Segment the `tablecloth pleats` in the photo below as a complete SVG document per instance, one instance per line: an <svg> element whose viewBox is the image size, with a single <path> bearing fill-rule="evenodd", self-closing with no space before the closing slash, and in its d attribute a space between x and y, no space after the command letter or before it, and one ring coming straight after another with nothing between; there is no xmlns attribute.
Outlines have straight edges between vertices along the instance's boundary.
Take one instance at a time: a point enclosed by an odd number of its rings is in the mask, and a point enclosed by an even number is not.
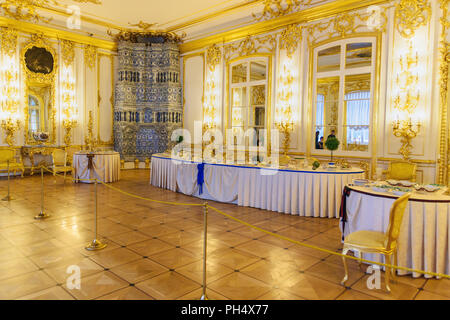
<svg viewBox="0 0 450 320"><path fill-rule="evenodd" d="M87 180L92 179L97 179L106 183L116 182L120 180L120 153L100 154L94 154L92 161L93 166L93 170L88 168L89 160L86 153L82 153L80 154L74 154L73 158L74 176L77 179ZM89 183L89 181L80 181L82 182Z"/></svg>
<svg viewBox="0 0 450 320"><path fill-rule="evenodd" d="M342 191L344 186L352 181L363 177L363 173L359 171L337 172L318 172L286 170L266 170L259 168L205 163L204 170L204 194L199 194L197 182L197 163L186 161L179 161L168 158L153 156L152 161L151 184L158 187L180 192L184 194L227 203L236 203L241 206L253 207L287 214L316 217L338 218Z"/></svg>

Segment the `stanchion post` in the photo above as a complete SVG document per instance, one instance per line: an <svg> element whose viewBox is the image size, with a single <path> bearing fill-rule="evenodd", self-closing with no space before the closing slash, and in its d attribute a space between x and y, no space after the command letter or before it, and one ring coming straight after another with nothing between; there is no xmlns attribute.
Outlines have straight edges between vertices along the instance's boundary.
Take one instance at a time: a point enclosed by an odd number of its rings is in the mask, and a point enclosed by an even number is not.
<svg viewBox="0 0 450 320"><path fill-rule="evenodd" d="M2 200L3 201L10 201L15 199L11 197L10 192L10 161L8 158L7 163L8 179L7 187L8 191L7 197L6 195Z"/></svg>
<svg viewBox="0 0 450 320"><path fill-rule="evenodd" d="M49 217L51 216L44 212L44 168L42 164L41 165L41 209L40 213L36 216L35 217L36 220L41 220Z"/></svg>
<svg viewBox="0 0 450 320"><path fill-rule="evenodd" d="M98 216L98 182L96 178L95 181L95 215L94 219L95 227L95 236L94 240L85 247L86 250L91 251L98 251L103 249L107 247L107 243L102 243L101 241L97 239Z"/></svg>
<svg viewBox="0 0 450 320"><path fill-rule="evenodd" d="M202 296L200 300L208 300L206 293L206 283L207 263L207 231L208 211L208 204L206 201L204 204L204 234L203 255L203 289Z"/></svg>

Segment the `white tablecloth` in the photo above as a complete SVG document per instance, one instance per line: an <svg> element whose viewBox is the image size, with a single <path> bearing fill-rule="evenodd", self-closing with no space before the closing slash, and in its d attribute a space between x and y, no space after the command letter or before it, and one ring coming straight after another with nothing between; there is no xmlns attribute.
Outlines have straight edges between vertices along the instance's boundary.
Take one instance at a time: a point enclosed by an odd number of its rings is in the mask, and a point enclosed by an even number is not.
<svg viewBox="0 0 450 320"><path fill-rule="evenodd" d="M103 152L94 154L93 163L93 170L90 170L88 167L89 160L86 153L81 152L79 153L75 153L73 157L74 177L76 179L97 179L106 183L116 182L120 180L120 154L116 152ZM87 181L79 181L86 183L94 183Z"/></svg>
<svg viewBox="0 0 450 320"><path fill-rule="evenodd" d="M162 155L154 155L152 159L151 184L158 187L206 199L264 209L283 213L304 216L338 218L343 187L354 179L362 178L365 173L361 170L329 171L319 170L315 171L309 170L300 171L296 170L279 170L220 164L205 164L204 171L204 178L203 193L201 194L197 183L198 163L187 161L176 161Z"/></svg>
<svg viewBox="0 0 450 320"><path fill-rule="evenodd" d="M438 273L450 274L450 257L449 253L450 241L450 196L423 196L414 193L406 209L398 241L398 262L400 266ZM367 188L359 187L353 187L347 202L347 221L344 232L345 236L353 232L361 230L368 230L382 232L386 232L389 224L390 208L397 197L389 196L374 192ZM384 258L376 254L365 254L363 258L378 262L384 262ZM419 277L423 274L413 273L413 277ZM400 275L408 274L406 271L399 271Z"/></svg>

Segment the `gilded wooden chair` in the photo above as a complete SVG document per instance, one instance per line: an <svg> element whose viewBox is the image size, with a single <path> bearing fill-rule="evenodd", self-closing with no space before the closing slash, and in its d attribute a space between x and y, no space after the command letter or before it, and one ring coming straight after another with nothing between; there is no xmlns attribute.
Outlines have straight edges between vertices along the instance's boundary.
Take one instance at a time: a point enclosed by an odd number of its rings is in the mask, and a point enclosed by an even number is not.
<svg viewBox="0 0 450 320"><path fill-rule="evenodd" d="M73 155L78 152L81 151L82 147L80 146L68 146L70 147L66 147L67 157L67 164L71 166L73 166Z"/></svg>
<svg viewBox="0 0 450 320"><path fill-rule="evenodd" d="M66 176L67 172L71 172L72 171L72 167L67 164L67 153L65 150L59 149L54 149L52 153L52 168L54 176L56 176L56 173L61 172L65 173L64 174L64 178L66 178Z"/></svg>
<svg viewBox="0 0 450 320"><path fill-rule="evenodd" d="M9 162L9 171L14 173L14 175L15 175L17 171L21 171L21 178L22 176L23 178L25 169L22 160L21 156L19 161L17 155L17 150L13 148L8 148L6 149L0 149L0 170L8 170L8 160Z"/></svg>
<svg viewBox="0 0 450 320"><path fill-rule="evenodd" d="M396 161L390 163L387 171L383 171L386 175L386 179L401 180L405 180L413 182L417 181L416 180L417 165L408 161Z"/></svg>
<svg viewBox="0 0 450 320"><path fill-rule="evenodd" d="M392 264L392 255L394 259L394 265L398 266L397 255L397 240L399 236L403 216L411 194L409 193L404 195L394 202L391 208L389 226L386 233L371 231L357 231L348 235L345 239L343 249L343 254L347 255L348 251L355 251L359 253L362 260L362 253L374 253L383 254L385 257L386 264ZM389 285L390 275L391 271L394 278L396 270L394 269L386 267L385 278L385 283L386 289L389 293L391 290ZM348 279L348 268L346 258L342 256L345 272L345 276L341 283L343 286Z"/></svg>

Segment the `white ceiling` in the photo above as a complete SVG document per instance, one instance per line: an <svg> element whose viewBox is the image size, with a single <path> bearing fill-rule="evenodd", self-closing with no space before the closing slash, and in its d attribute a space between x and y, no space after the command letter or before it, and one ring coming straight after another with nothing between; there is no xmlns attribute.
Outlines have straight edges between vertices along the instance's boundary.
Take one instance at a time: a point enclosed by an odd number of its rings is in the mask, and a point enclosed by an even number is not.
<svg viewBox="0 0 450 320"><path fill-rule="evenodd" d="M83 3L71 0L58 0L58 2L67 5L76 5L80 7L82 16L92 17L107 22L126 28L132 28L129 23L136 24L142 21L146 23L156 23L153 29L166 29L180 24L184 22L191 21L199 17L222 11L237 4L249 2L249 0L151 0L100 0L103 4Z"/></svg>

